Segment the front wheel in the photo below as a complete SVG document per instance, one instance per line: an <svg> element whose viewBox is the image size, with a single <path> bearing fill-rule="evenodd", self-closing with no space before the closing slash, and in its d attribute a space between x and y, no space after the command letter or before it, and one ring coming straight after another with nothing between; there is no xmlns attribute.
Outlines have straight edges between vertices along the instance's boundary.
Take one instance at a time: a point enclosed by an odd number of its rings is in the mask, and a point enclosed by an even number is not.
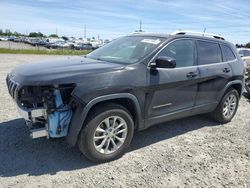
<svg viewBox="0 0 250 188"><path fill-rule="evenodd" d="M212 117L217 121L221 123L226 123L231 121L235 114L237 110L239 101L239 95L237 91L238 90L233 89L229 89L231 90L228 90L215 110L215 111L211 113Z"/></svg>
<svg viewBox="0 0 250 188"><path fill-rule="evenodd" d="M94 111L89 115L86 126L82 130L79 137L78 144L79 148L86 157L91 160L97 162L105 162L113 160L121 156L125 151L129 145L132 139L134 130L134 123L132 118L130 114L127 109L122 106L117 104L110 103L102 106L96 107Z"/></svg>

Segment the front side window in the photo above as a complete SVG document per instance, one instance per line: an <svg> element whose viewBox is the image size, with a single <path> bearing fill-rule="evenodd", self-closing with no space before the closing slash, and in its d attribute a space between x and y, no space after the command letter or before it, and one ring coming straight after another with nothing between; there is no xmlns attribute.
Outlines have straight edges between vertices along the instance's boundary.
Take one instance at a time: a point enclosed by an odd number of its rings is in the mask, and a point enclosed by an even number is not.
<svg viewBox="0 0 250 188"><path fill-rule="evenodd" d="M199 65L211 64L216 63L222 62L222 57L221 50L219 44L211 42L203 41L197 41L198 57Z"/></svg>
<svg viewBox="0 0 250 188"><path fill-rule="evenodd" d="M135 36L126 36L128 37L123 37L115 40L108 44L107 44L100 48L87 55L88 58L90 58L98 60L108 61L116 63L130 64L135 63L142 59L151 53L165 40L167 39L159 37Z"/></svg>
<svg viewBox="0 0 250 188"><path fill-rule="evenodd" d="M236 59L236 58L232 51L228 46L222 45L221 46L223 53L224 57L224 61L231 61Z"/></svg>
<svg viewBox="0 0 250 188"><path fill-rule="evenodd" d="M182 67L193 66L194 62L194 48L193 41L191 40L186 39L184 40L178 40L171 43L158 54L158 56L165 56L170 57L176 60L176 67Z"/></svg>

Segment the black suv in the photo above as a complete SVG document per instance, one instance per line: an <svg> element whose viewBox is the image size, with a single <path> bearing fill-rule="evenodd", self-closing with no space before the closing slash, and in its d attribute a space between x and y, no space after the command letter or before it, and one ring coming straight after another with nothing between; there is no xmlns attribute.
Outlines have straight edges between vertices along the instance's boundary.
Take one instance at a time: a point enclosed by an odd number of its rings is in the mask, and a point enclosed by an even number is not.
<svg viewBox="0 0 250 188"><path fill-rule="evenodd" d="M243 88L245 71L244 64L233 45L217 35L191 33L180 31L171 35L138 33L117 39L84 57L73 57L51 62L23 65L13 70L7 77L7 84L9 92L16 102L20 113L26 120L27 124L30 128L32 138L44 137L51 138L66 137L70 146L78 145L81 151L91 160L102 162L112 160L122 155L131 142L135 130L142 130L159 123L202 113L210 113L213 118L221 123L227 123L234 117Z"/></svg>

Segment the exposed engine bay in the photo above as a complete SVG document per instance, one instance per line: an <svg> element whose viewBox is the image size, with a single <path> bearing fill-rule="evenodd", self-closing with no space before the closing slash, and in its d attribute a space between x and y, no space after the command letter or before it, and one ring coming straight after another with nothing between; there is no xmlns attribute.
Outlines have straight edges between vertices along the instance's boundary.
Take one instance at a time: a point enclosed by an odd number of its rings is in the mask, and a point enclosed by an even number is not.
<svg viewBox="0 0 250 188"><path fill-rule="evenodd" d="M26 121L26 123L30 129L32 138L37 138L46 136L48 138L57 138L66 136L68 132L68 128L71 120L72 114L73 101L71 99L71 93L74 87L74 85L69 84L65 85L45 86L27 86L23 87L17 91L11 91L12 87L11 83L7 83L9 87L9 92L13 93L13 97L16 101L18 106L18 110L20 114Z"/></svg>

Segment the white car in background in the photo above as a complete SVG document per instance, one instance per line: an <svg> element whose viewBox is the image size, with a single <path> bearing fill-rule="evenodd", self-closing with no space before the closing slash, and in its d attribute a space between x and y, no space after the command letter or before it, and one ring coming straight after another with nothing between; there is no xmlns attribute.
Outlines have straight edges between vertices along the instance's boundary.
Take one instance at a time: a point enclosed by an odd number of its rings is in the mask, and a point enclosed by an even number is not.
<svg viewBox="0 0 250 188"><path fill-rule="evenodd" d="M4 36L0 36L0 41L7 41L8 39L8 37Z"/></svg>
<svg viewBox="0 0 250 188"><path fill-rule="evenodd" d="M247 72L246 71L245 84L245 88L249 96L250 96L250 49L246 48L241 48L237 49L237 50L240 56L246 64Z"/></svg>
<svg viewBox="0 0 250 188"><path fill-rule="evenodd" d="M240 56L246 63L248 68L250 68L250 49L246 48L241 48L237 49Z"/></svg>

